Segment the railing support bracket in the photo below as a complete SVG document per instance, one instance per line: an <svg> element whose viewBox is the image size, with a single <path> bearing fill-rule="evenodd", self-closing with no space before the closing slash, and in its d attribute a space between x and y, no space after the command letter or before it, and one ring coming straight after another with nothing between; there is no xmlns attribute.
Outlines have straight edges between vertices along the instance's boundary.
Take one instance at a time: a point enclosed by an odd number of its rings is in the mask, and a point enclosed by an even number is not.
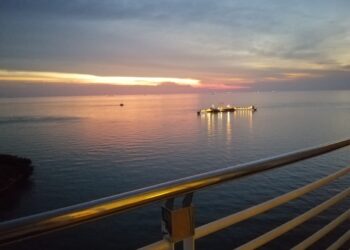
<svg viewBox="0 0 350 250"><path fill-rule="evenodd" d="M194 249L194 230L195 226L194 219L194 208L192 202L193 192L185 195L182 202L182 206L179 208L175 208L175 202L174 198L167 200L162 208L162 222L161 220L162 228L163 238L168 240L173 244L180 241L183 241L184 250L190 250Z"/></svg>

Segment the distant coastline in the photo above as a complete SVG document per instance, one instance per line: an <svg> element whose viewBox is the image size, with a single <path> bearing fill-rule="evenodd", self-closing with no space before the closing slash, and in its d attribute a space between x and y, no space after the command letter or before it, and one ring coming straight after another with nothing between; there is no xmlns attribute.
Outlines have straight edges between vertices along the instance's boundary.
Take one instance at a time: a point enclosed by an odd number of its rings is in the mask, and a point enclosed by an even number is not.
<svg viewBox="0 0 350 250"><path fill-rule="evenodd" d="M95 84L88 85L84 84L52 84L38 83L34 84L24 83L8 83L0 82L0 98L34 97L48 97L93 96L114 96L137 95L156 95L179 94L215 94L253 92L270 92L274 91L278 92L311 91L345 91L350 90L350 86L347 82L343 84L338 84L337 86L329 85L312 86L312 88L308 86L299 86L295 84L291 84L282 88L281 86L272 83L267 87L252 86L248 88L236 89L215 89L195 88L191 86L170 85L148 86L119 86L104 84L97 85Z"/></svg>

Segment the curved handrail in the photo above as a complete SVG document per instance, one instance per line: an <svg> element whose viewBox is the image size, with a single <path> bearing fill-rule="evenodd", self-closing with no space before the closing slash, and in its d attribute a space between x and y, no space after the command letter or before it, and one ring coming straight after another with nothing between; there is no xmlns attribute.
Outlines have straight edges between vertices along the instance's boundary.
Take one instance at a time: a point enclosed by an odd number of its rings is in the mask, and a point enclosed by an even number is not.
<svg viewBox="0 0 350 250"><path fill-rule="evenodd" d="M217 184L274 168L313 157L344 147L350 145L350 139L344 140L315 147L308 148L281 155L221 169L212 171L183 178L124 193L103 198L83 203L30 216L0 223L0 244L4 244L29 237L35 236L57 230L76 225L112 214L124 212L128 210L155 202L185 194Z"/></svg>

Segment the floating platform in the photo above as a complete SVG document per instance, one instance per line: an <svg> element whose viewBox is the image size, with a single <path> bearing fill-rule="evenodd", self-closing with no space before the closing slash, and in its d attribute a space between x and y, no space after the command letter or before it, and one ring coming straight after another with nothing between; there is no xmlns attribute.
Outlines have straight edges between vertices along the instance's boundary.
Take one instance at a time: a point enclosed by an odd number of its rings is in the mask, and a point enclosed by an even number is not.
<svg viewBox="0 0 350 250"><path fill-rule="evenodd" d="M225 106L221 106L217 107L213 106L209 108L205 109L204 109L197 111L198 116L199 115L202 113L218 113L227 112L244 111L250 111L254 112L257 111L257 108L253 105L245 107L241 107L235 106L227 105Z"/></svg>

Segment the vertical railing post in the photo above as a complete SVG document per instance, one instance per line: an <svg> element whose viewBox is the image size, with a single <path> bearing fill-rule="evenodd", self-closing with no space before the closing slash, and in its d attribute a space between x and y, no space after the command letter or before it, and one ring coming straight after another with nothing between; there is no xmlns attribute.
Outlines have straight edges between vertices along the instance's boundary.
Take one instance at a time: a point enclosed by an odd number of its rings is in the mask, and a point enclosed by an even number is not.
<svg viewBox="0 0 350 250"><path fill-rule="evenodd" d="M191 210L189 222L190 225L187 225L190 227L190 231L189 229L191 235L183 240L183 249L186 250L194 250L195 248L195 244L194 233L195 229L194 214L194 209L192 201L193 199L193 193L190 193L185 196L182 203L182 207L185 208L191 208Z"/></svg>
<svg viewBox="0 0 350 250"><path fill-rule="evenodd" d="M189 237L183 240L183 249L186 250L194 250L195 248L195 241L194 236L190 236L192 237Z"/></svg>
<svg viewBox="0 0 350 250"><path fill-rule="evenodd" d="M175 243L183 241L183 250L195 250L194 237L194 231L195 227L194 220L194 208L192 202L193 193L185 195L182 204L181 208L175 208L174 202L174 198L168 199L162 208L162 229L163 237L171 242L173 249Z"/></svg>

